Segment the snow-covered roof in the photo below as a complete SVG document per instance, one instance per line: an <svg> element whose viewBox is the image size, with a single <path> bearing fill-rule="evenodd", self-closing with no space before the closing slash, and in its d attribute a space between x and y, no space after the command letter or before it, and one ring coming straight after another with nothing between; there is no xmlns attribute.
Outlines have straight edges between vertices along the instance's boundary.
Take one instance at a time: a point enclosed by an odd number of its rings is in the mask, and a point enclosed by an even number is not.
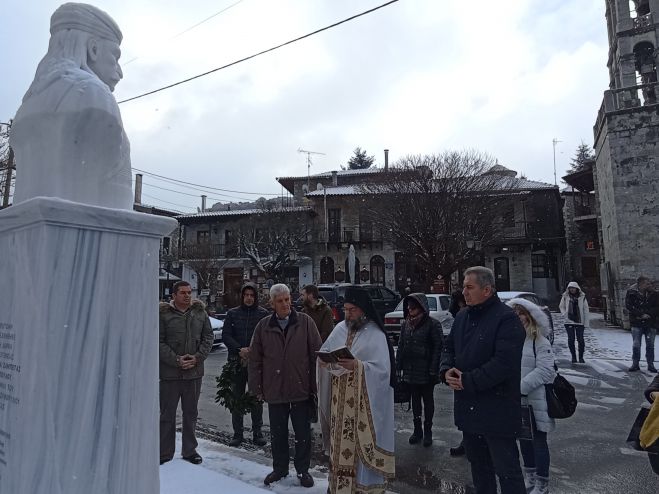
<svg viewBox="0 0 659 494"><path fill-rule="evenodd" d="M327 171L316 174L309 175L311 177L303 176L293 176L277 177L277 181L286 180L307 180L307 178L331 178L333 173L336 172L337 176L343 176L362 175L378 173L385 171L383 168L371 167L364 169L353 169L341 170Z"/></svg>
<svg viewBox="0 0 659 494"><path fill-rule="evenodd" d="M533 190L556 189L554 185L542 182L534 181L522 178L507 177L503 177L499 183L501 189L512 189L519 192ZM306 194L307 197L322 197L326 194L328 196L368 195L375 193L372 192L365 193L361 185L346 185L342 186L326 187L325 190L319 189Z"/></svg>
<svg viewBox="0 0 659 494"><path fill-rule="evenodd" d="M312 211L309 207L303 206L296 207L287 207L270 210L258 208L250 209L244 209L221 211L208 211L176 216L176 219L203 218L207 218L227 216L244 216L257 214L274 213L286 213Z"/></svg>

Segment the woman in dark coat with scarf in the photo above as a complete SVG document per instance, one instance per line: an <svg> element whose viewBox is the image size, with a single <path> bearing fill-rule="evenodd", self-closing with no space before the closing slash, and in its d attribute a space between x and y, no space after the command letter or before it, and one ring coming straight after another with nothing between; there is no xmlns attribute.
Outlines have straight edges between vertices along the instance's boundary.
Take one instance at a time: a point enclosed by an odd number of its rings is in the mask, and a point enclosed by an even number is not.
<svg viewBox="0 0 659 494"><path fill-rule="evenodd" d="M414 293L405 297L403 304L404 321L402 324L396 359L396 366L398 371L402 371L402 380L410 385L411 391L414 427L414 431L409 440L409 444L415 444L423 440L423 445L427 447L432 444L432 423L434 412L434 387L439 381L439 368L443 342L443 334L440 322L430 317L428 301L425 295L421 293ZM424 420L422 428L422 412Z"/></svg>

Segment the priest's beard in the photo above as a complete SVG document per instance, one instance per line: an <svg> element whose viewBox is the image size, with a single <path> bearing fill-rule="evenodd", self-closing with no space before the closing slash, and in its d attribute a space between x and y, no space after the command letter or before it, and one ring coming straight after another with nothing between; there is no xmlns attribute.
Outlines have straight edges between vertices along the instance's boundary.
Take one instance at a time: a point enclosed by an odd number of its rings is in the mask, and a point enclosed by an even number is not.
<svg viewBox="0 0 659 494"><path fill-rule="evenodd" d="M364 314L355 320L351 320L347 322L349 329L356 332L357 331L364 326L365 326L368 321L368 317Z"/></svg>

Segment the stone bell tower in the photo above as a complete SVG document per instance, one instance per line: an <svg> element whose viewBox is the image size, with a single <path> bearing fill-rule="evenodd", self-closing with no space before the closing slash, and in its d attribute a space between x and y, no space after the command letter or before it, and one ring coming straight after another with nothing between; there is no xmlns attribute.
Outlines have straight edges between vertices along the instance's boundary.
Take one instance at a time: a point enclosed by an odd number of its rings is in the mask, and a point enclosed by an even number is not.
<svg viewBox="0 0 659 494"><path fill-rule="evenodd" d="M659 0L605 0L609 45L608 67L610 78L609 89L605 91L603 100L594 128L596 159L594 179L600 214L598 222L602 256L601 273L602 289L606 299L608 315L613 322L628 326L628 315L624 307L625 292L640 273L659 281L659 90L657 69L659 65Z"/></svg>

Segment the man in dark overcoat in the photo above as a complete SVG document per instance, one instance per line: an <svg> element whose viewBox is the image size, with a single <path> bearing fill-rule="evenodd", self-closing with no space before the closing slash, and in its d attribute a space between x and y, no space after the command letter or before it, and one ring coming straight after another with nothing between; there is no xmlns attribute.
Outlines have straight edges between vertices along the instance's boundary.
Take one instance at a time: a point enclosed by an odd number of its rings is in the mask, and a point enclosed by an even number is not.
<svg viewBox="0 0 659 494"><path fill-rule="evenodd" d="M478 266L466 269L463 286L463 292L468 308L458 313L450 333L445 342L440 369L440 379L454 390L454 420L457 427L463 432L466 454L471 466L473 483L478 494L497 494L497 478L503 494L522 494L526 492L519 461L519 454L516 440L521 428L521 399L520 390L522 349L525 338L525 331L520 320L510 307L501 302L496 294L494 275L489 268Z"/></svg>

